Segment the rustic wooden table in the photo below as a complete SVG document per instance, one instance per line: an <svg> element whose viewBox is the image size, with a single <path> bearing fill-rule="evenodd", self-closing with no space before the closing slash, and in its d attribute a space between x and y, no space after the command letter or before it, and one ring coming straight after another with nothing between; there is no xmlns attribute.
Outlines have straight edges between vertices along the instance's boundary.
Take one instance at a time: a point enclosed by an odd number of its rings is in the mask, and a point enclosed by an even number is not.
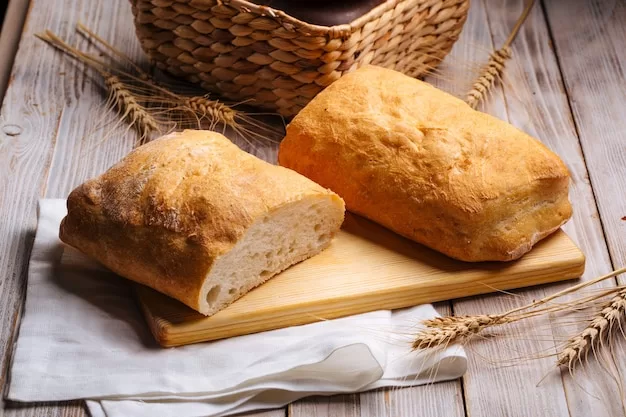
<svg viewBox="0 0 626 417"><path fill-rule="evenodd" d="M1 112L0 133L0 315L3 325L0 330L2 386L6 385L12 345L17 335L25 292L27 266L36 226L37 199L65 197L77 184L103 171L134 147L134 135L120 135L101 142L102 133L93 132L102 110L103 92L95 77L35 38L33 34L47 28L66 38L74 38L74 24L80 20L138 60L144 59L135 37L128 0L32 0L28 9L26 0L12 0L0 42L2 65L0 80L9 80ZM626 60L626 5L624 1L546 0L537 4L514 44L514 56L507 68L504 86L495 90L484 110L510 122L541 139L565 160L572 173L571 197L576 215L564 228L587 255L586 280L626 264ZM293 416L545 416L623 416L619 393L606 372L592 363L575 378L553 370L554 357L548 356L509 367L503 365L510 358L537 353L555 353L555 343L572 331L554 320L536 323L536 335L513 328L513 336L500 343L481 342L470 351L469 371L462 380L412 388L306 399L279 410L253 414L266 417ZM453 89L468 72L467 62L484 62L489 48L501 46L522 8L522 0L473 0L469 19L449 61L455 79L434 82ZM440 304L439 311L466 314L501 311L565 287L565 283L515 292L519 296L503 295L483 296ZM18 404L5 401L0 413L10 416L80 416L87 414L80 401L65 403ZM626 376L626 356L623 342L608 363ZM13 40L20 38L21 18L26 12L26 22L11 71ZM275 158L275 148L266 148L262 154L269 159ZM549 372L542 384L536 385Z"/></svg>

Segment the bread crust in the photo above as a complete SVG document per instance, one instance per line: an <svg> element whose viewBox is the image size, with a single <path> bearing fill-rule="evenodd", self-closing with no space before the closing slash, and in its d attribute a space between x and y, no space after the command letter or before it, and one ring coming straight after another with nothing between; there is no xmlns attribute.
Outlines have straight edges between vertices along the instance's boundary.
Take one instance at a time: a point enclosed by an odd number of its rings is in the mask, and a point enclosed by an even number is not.
<svg viewBox="0 0 626 417"><path fill-rule="evenodd" d="M373 66L366 66L339 79L313 99L290 123L279 151L279 164L295 170L339 194L345 201L348 209L379 223L400 234L454 258L466 261L507 261L519 258L538 241L556 230L571 217L572 210L568 198L569 172L560 158L538 141L504 121L472 109L464 102L423 82L394 71Z"/></svg>
<svg viewBox="0 0 626 417"><path fill-rule="evenodd" d="M343 203L338 196L299 174L285 168L267 163L241 150L220 134L208 131L187 130L160 138L136 149L102 175L81 185L70 194L67 201L68 213L61 223L60 239L99 261L117 274L155 289L181 301L199 311L202 285L212 266L219 257L231 250L253 223L283 206L309 196L330 197L343 207Z"/></svg>

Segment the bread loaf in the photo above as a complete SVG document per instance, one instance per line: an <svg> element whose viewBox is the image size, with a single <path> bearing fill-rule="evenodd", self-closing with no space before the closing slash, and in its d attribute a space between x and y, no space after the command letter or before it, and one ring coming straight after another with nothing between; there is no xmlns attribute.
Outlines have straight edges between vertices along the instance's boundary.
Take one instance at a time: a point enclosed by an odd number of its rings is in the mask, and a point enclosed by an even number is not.
<svg viewBox="0 0 626 417"><path fill-rule="evenodd" d="M569 173L563 162L541 143L507 123L489 115L474 110L462 101L425 83L393 71L371 65L344 76L315 97L290 123L279 151L279 163L304 175L339 194L345 201L348 209L379 223L400 234L454 258L466 261L508 261L521 257L537 242L559 228L572 215L568 196Z"/></svg>
<svg viewBox="0 0 626 417"><path fill-rule="evenodd" d="M186 131L166 136L138 148L98 178L88 181L73 191L67 200L68 214L61 223L60 239L99 261L117 274L155 289L177 299L203 314L211 315L286 268L318 253L328 246L343 221L344 205L340 197L293 171L267 163L241 150L220 134L207 131Z"/></svg>

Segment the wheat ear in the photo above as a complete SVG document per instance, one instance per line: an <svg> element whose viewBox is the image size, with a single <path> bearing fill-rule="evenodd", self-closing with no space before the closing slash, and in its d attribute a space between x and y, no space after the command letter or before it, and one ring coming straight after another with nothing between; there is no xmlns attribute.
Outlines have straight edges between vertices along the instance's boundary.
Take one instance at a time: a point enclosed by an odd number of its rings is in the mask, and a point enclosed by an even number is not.
<svg viewBox="0 0 626 417"><path fill-rule="evenodd" d="M105 72L101 74L110 93L113 105L118 109L122 119L126 119L129 124L137 129L140 135L140 143L144 142L149 137L151 133L160 131L159 125L155 118L149 113L145 107L138 103L134 96L120 80L117 76Z"/></svg>
<svg viewBox="0 0 626 417"><path fill-rule="evenodd" d="M515 322L547 313L569 309L573 307L583 305L619 291L626 291L623 287L610 288L596 296L582 298L561 304L549 305L549 303L555 299L587 287L625 272L625 267L588 281L573 286L523 306L515 308L503 313L494 315L446 316L423 321L424 328L415 335L412 345L414 349L437 348L456 342L465 342L489 327Z"/></svg>
<svg viewBox="0 0 626 417"><path fill-rule="evenodd" d="M236 111L221 102L209 99L203 96L185 97L184 96L180 98L183 100L182 105L185 110L198 116L200 120L207 118L213 123L218 122L222 123L227 126L236 127L237 123L235 119L237 115Z"/></svg>
<svg viewBox="0 0 626 417"><path fill-rule="evenodd" d="M493 315L476 315L474 316L453 316L441 317L424 321L425 329L419 332L415 337L412 345L413 349L424 349L445 346L452 343L463 343L486 328L500 324L508 323L519 320L513 316Z"/></svg>
<svg viewBox="0 0 626 417"><path fill-rule="evenodd" d="M590 319L588 326L582 332L568 340L564 348L557 356L557 366L566 366L572 371L576 365L586 359L590 351L595 351L601 343L608 339L612 332L624 318L626 314L626 290L622 290L609 301L603 305L600 311Z"/></svg>
<svg viewBox="0 0 626 417"><path fill-rule="evenodd" d="M502 47L492 53L487 63L483 68L480 75L473 85L471 89L466 96L466 101L472 108L476 108L485 97L489 91L495 84L498 79L501 79L505 66L507 60L511 59L512 53L510 46L530 12L536 0L530 0L521 15L518 19L512 31Z"/></svg>

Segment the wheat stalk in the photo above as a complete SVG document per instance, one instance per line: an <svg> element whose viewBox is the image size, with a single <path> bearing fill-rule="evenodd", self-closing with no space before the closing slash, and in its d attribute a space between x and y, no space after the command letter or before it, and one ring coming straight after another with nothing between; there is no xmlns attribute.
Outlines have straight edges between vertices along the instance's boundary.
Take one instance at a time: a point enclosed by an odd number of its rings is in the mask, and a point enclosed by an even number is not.
<svg viewBox="0 0 626 417"><path fill-rule="evenodd" d="M176 93L165 85L157 81L137 65L128 57L80 23L76 27L77 32L92 42L96 42L108 52L106 56L118 65L113 66L96 57L76 49L49 31L36 36L53 46L99 72L109 93L108 105L117 110L121 120L125 120L140 133L140 143L149 138L150 133L168 130L174 127L183 128L207 128L214 130L218 125L231 128L254 149L255 143L249 139L272 141L271 136L278 136L279 132L270 126L247 116L244 112L234 109L219 101L210 99L206 96L193 96ZM132 74L122 69L124 63L132 67Z"/></svg>
<svg viewBox="0 0 626 417"><path fill-rule="evenodd" d="M588 287L602 281L626 272L625 267L588 281L573 286L523 306L515 308L500 314L493 315L446 316L422 321L423 328L415 335L412 345L414 349L440 348L449 344L458 342L462 343L466 342L487 328L498 325L511 323L549 313L575 308L595 302L599 299L615 293L626 293L626 289L622 287L615 287L607 289L599 294L592 296L580 298L562 304L550 304L553 300Z"/></svg>
<svg viewBox="0 0 626 417"><path fill-rule="evenodd" d="M181 96L164 87L132 61L132 59L123 53L87 27L83 24L79 22L76 27L77 32L85 37L94 39L114 55L122 59L122 61L129 64L135 71L140 79L151 85L156 90L172 100L172 105L194 115L200 120L208 118L213 124L218 122L231 127L236 127L237 123L236 118L239 112L216 100L212 100L205 96Z"/></svg>
<svg viewBox="0 0 626 417"><path fill-rule="evenodd" d="M483 68L480 75L474 83L471 89L466 96L465 102L475 109L485 97L489 91L495 84L497 80L501 79L505 66L507 60L511 59L512 53L510 46L530 12L536 0L529 0L521 15L518 19L512 31L502 47L492 53L487 63Z"/></svg>
<svg viewBox="0 0 626 417"><path fill-rule="evenodd" d="M108 51L112 57L118 57L125 63L130 65L138 75L136 77L132 77L135 83L151 92L149 96L141 96L145 100L167 108L159 114L166 117L167 121L178 118L174 114L181 111L189 118L185 119L191 127L199 127L207 120L210 129L214 129L219 125L232 128L236 132L254 148L254 145L248 138L264 141L275 142L270 136L278 136L280 132L264 123L247 116L245 112L237 110L218 100L210 99L207 95L195 96L175 93L172 88L153 78L132 61L130 57L120 51L81 23L78 23L76 29L78 33L91 41L95 40Z"/></svg>
<svg viewBox="0 0 626 417"><path fill-rule="evenodd" d="M212 124L220 122L228 126L237 127L236 117L238 112L226 105L216 100L212 100L205 96L182 96L164 87L132 61L127 55L123 53L87 27L79 22L76 27L78 33L88 38L95 40L109 51L115 56L120 57L124 62L129 64L138 75L139 83L144 83L161 95L161 101L167 101L173 108L177 108L192 114L199 120L209 119Z"/></svg>
<svg viewBox="0 0 626 417"><path fill-rule="evenodd" d="M106 65L96 58L82 52L73 47L61 39L49 30L41 34L36 34L36 36L58 49L96 70L102 76L105 85L109 93L109 100L106 101L117 109L118 113L123 120L127 120L130 126L136 129L140 135L139 142L141 143L147 139L151 133L160 131L159 124L155 118L136 98L118 76L112 74L107 69Z"/></svg>
<svg viewBox="0 0 626 417"><path fill-rule="evenodd" d="M587 358L590 351L595 351L604 341L608 339L612 332L624 318L626 314L626 290L622 290L603 306L600 311L590 319L586 328L579 334L569 339L562 351L557 356L557 366L566 366L572 371L577 363L582 363L583 359Z"/></svg>
<svg viewBox="0 0 626 417"><path fill-rule="evenodd" d="M122 59L122 61L128 64L143 78L149 78L149 75L142 70L142 68L135 64L131 58L113 46L101 37L92 31L79 21L76 26L76 31L80 34L88 39L93 38L116 56Z"/></svg>

